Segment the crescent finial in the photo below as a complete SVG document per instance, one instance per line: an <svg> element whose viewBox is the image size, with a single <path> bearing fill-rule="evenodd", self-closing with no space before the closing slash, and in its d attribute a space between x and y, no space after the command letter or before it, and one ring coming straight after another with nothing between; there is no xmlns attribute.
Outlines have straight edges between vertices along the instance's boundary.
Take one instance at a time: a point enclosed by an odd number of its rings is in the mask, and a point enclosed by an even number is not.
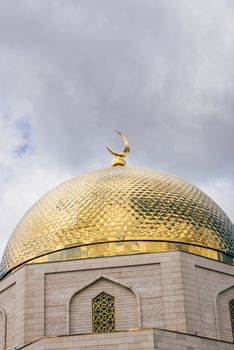
<svg viewBox="0 0 234 350"><path fill-rule="evenodd" d="M125 147L123 151L122 152L118 152L112 151L108 146L107 148L109 152L115 156L115 157L112 162L112 166L125 166L126 164L125 160L124 159L128 154L130 151L130 149L128 141L125 135L122 133L116 130L116 132L120 135L124 142Z"/></svg>

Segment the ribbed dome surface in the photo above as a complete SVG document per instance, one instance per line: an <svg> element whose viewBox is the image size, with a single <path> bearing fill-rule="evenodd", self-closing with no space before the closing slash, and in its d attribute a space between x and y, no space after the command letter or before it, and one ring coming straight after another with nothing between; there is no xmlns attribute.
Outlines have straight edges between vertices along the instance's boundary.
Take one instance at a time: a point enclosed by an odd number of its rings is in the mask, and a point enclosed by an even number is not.
<svg viewBox="0 0 234 350"><path fill-rule="evenodd" d="M176 177L163 173L150 170L124 167L116 167L98 170L69 180L50 191L35 204L23 218L17 226L10 239L4 253L1 264L1 271L3 275L24 263L38 257L68 248L108 242L149 241L176 242L209 248L218 251L234 256L234 226L222 210L208 196L192 185Z"/></svg>

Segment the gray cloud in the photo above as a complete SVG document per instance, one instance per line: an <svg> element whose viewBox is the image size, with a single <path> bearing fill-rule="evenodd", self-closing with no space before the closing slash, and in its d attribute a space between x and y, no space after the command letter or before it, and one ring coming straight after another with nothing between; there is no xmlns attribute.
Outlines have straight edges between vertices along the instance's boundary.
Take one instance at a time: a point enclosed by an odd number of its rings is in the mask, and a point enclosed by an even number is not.
<svg viewBox="0 0 234 350"><path fill-rule="evenodd" d="M230 0L144 0L126 0L30 1L21 1L1 1L0 8L0 135L3 141L0 160L0 184L3 195L0 204L5 222L1 235L4 242L23 212L41 195L58 182L82 172L109 165L111 158L103 147L107 144L114 148L122 147L112 130L119 129L127 134L133 149L128 161L129 165L154 168L176 174L198 185L213 196L234 220L234 209L229 196L233 196L234 180L233 148L234 110L234 3ZM17 126L23 121L30 129L30 138L25 142L24 136L17 131ZM27 144L27 151L23 151Z"/></svg>

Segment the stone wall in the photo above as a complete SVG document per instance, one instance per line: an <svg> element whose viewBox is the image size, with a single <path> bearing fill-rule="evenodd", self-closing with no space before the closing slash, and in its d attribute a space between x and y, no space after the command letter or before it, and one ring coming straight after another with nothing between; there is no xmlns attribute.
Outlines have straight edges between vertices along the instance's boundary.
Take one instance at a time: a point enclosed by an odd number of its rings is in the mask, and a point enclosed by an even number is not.
<svg viewBox="0 0 234 350"><path fill-rule="evenodd" d="M197 336L193 336L177 332L163 330L149 329L145 330L143 329L138 331L118 332L103 334L95 334L72 336L67 336L46 338L42 339L35 343L25 347L23 350L233 350L234 345L231 343L209 339Z"/></svg>
<svg viewBox="0 0 234 350"><path fill-rule="evenodd" d="M129 322L119 324L120 329L126 329L142 325L144 327L152 326L159 327L163 327L163 314L160 269L159 264L150 264L143 266L138 266L100 269L70 272L52 273L46 275L45 302L45 323L46 335L65 334L69 334L69 328L68 324L69 316L69 303L73 295L83 288L101 277L112 280L109 284L115 283L116 295L117 299L116 310L118 316L121 308L120 302L124 307L123 287L125 292L125 298L129 293L129 288L135 295L134 303L138 304L134 308L137 313L137 322L131 315L130 307L133 307L133 302L130 303L129 308L126 310L129 316ZM91 312L91 296L87 296L90 302L86 299L86 306L89 303L90 310L86 310L86 318ZM81 332L85 332L90 331L90 315L87 321L88 325L84 330L84 326L81 327ZM96 294L101 293L104 288L100 285L96 285L94 289ZM107 294L110 286L106 286L106 290ZM84 298L82 291L82 296L76 298ZM120 293L117 292L117 287ZM116 286L119 283L119 287Z"/></svg>
<svg viewBox="0 0 234 350"><path fill-rule="evenodd" d="M233 350L234 346L232 343L225 342L214 340L208 338L180 333L178 332L171 332L163 330L154 330L154 349L157 350Z"/></svg>
<svg viewBox="0 0 234 350"><path fill-rule="evenodd" d="M225 290L231 287L234 283L234 279L231 275L223 273L200 267L196 267L197 281L199 297L200 307L200 334L207 337L214 338L219 338L219 325L221 321L219 323L218 317L220 317L220 312L218 316L216 304L217 298L220 292ZM225 319L225 323L230 323L230 315L226 307L223 310L222 318ZM230 293L230 300L234 298L234 294ZM231 340L231 335L230 332L227 340ZM219 309L221 313L221 307L219 301ZM226 301L228 304L228 297ZM224 339L222 335L222 339Z"/></svg>
<svg viewBox="0 0 234 350"><path fill-rule="evenodd" d="M7 325L7 350L18 348L44 337L67 336L71 333L70 340L74 339L74 333L88 333L92 331L91 326L92 298L104 291L116 297L116 304L117 330L128 330L134 328L158 328L217 339L232 341L230 314L228 308L228 301L234 298L234 267L190 254L175 251L171 252L116 257L100 258L63 262L26 265L0 282L0 307L6 315ZM0 331L4 330L0 313Z"/></svg>

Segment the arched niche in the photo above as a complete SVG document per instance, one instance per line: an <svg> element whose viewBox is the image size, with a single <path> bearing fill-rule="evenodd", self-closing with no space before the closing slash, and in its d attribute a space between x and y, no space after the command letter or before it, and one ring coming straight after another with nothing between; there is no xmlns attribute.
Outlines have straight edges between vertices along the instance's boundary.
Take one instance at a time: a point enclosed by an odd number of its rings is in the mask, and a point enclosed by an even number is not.
<svg viewBox="0 0 234 350"><path fill-rule="evenodd" d="M113 297L115 302L115 330L125 330L138 327L140 318L139 311L138 299L135 293L131 289L105 277L101 277L74 294L71 298L69 305L69 334L76 334L93 333L93 300L103 292Z"/></svg>
<svg viewBox="0 0 234 350"><path fill-rule="evenodd" d="M217 316L218 328L219 338L222 340L233 342L233 332L231 314L230 304L233 299L234 301L234 286L231 287L225 290L220 293L219 294L217 298Z"/></svg>

